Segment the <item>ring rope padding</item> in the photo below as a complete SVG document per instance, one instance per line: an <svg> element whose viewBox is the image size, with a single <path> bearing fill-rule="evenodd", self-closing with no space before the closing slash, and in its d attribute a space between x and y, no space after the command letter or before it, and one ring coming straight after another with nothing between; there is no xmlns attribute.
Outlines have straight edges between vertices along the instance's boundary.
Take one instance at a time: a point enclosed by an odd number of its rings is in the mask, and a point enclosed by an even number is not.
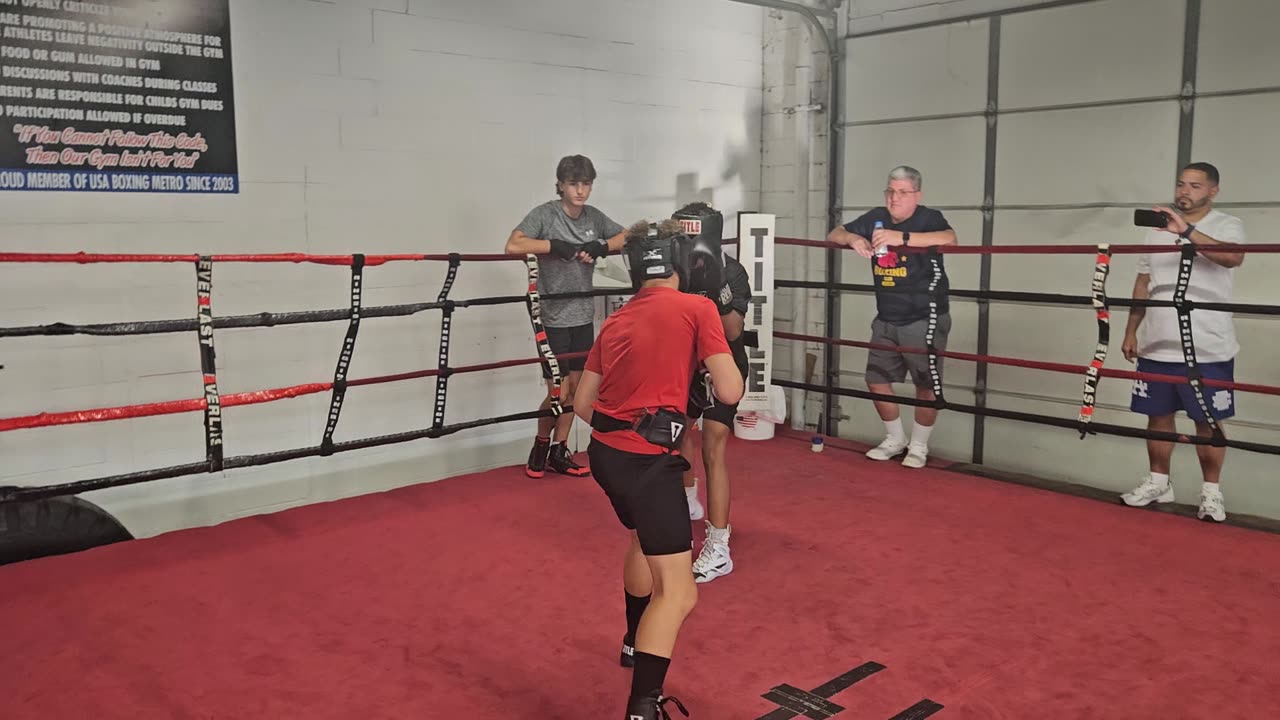
<svg viewBox="0 0 1280 720"><path fill-rule="evenodd" d="M1107 357L1110 338L1110 315L1106 287L1106 283L1111 265L1111 255L1109 246L1105 244L1098 245L1092 284L1092 295L1098 326L1098 337L1093 359L1085 372L1082 403L1079 416L1080 428L1080 438L1084 439L1089 432L1089 427L1095 411L1096 396L1102 370Z"/></svg>
<svg viewBox="0 0 1280 720"><path fill-rule="evenodd" d="M203 383L206 460L209 473L219 472L223 466L223 443L221 405L217 384L216 359L211 303L213 262L208 256L200 256L196 263L197 317L199 329L197 335Z"/></svg>
<svg viewBox="0 0 1280 720"><path fill-rule="evenodd" d="M944 397L941 376L938 366L938 351L934 343L935 336L938 320L938 307L937 288L943 276L940 260L940 255L936 252L930 252L929 259L932 271L932 276L928 287L929 309L925 341L928 355L929 369L933 393L935 398L933 407L940 410L946 408L947 404Z"/></svg>
<svg viewBox="0 0 1280 720"><path fill-rule="evenodd" d="M538 289L539 273L538 257L533 254L526 254L526 263L528 270L528 311L539 353L550 370L552 386L550 392L550 408L553 417L559 417L563 412L561 397L562 378L558 360L550 346L546 330L542 322L541 296Z"/></svg>
<svg viewBox="0 0 1280 720"><path fill-rule="evenodd" d="M1173 299L1177 312L1181 344L1186 366L1188 383L1192 389L1197 402L1210 428L1215 445L1221 445L1225 439L1222 429L1211 411L1205 396L1203 380L1197 358L1192 331L1191 312L1193 308L1186 302L1186 298L1197 249L1194 244L1188 243L1182 246L1178 272Z"/></svg>
<svg viewBox="0 0 1280 720"><path fill-rule="evenodd" d="M351 294L350 321L334 374L330 407L321 446L323 455L331 454L333 446L333 435L336 430L347 387L347 377L354 352L361 316L364 259L364 255L355 255L351 268Z"/></svg>
<svg viewBox="0 0 1280 720"><path fill-rule="evenodd" d="M452 372L448 365L453 313L456 305L447 298L455 282L462 257L456 254L451 257L448 270L436 303L441 304L441 329L440 333L434 407L432 428L443 429L446 413L448 380Z"/></svg>

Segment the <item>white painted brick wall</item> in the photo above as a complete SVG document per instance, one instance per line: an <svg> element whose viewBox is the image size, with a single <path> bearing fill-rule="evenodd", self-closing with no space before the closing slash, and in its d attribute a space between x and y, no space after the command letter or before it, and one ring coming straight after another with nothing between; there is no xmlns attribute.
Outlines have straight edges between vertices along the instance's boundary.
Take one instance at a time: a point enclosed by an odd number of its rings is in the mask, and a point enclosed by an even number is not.
<svg viewBox="0 0 1280 720"><path fill-rule="evenodd" d="M232 45L242 194L233 197L36 193L0 195L4 249L16 251L241 252L496 252L528 209L552 196L555 162L566 153L590 155L601 173L591 202L622 223L665 215L696 196L712 200L729 215L760 206L764 10L721 0L487 0L232 0ZM232 472L152 483L89 494L142 536L524 461L532 422L474 430L446 438ZM0 417L197 397L201 392L194 334L135 338L64 337L5 340L0 345ZM0 267L0 323L7 325L192 317L194 270L186 266ZM58 483L200 460L204 454L200 414L0 433L0 485ZM345 323L220 332L217 337L220 389L223 394L331 379ZM350 271L333 267L228 265L215 268L213 310L220 314L346 307ZM321 435L329 403L326 394L225 411L226 451L232 455L314 445ZM440 315L428 312L412 318L364 320L351 374L362 377L434 367ZM435 383L420 380L350 390L336 438L344 440L429 426ZM459 310L451 360L456 365L533 355L532 333L522 306ZM543 394L537 366L451 380L450 422L534 409ZM365 305L433 301L445 272L442 264L414 264L367 269ZM464 264L452 297L519 293L524 283L523 264Z"/></svg>

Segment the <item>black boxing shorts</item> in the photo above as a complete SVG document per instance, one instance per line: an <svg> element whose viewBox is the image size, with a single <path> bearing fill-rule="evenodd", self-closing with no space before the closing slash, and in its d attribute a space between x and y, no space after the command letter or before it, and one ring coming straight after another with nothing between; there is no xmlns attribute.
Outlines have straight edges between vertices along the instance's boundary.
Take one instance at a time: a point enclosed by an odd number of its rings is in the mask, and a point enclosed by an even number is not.
<svg viewBox="0 0 1280 720"><path fill-rule="evenodd" d="M622 451L593 439L587 450L593 477L609 499L621 524L628 529L636 532L643 553L651 557L691 552L693 540L686 493L683 484L683 473L690 465L682 456L666 453L648 455Z"/></svg>
<svg viewBox="0 0 1280 720"><path fill-rule="evenodd" d="M568 328L544 327L548 343L552 352L557 358L561 376L566 376L571 372L580 372L585 368L586 356L568 359L561 359L562 355L581 352L585 353L591 350L595 337L595 331L593 323ZM550 380L552 376L550 366L544 360L541 364L544 379Z"/></svg>

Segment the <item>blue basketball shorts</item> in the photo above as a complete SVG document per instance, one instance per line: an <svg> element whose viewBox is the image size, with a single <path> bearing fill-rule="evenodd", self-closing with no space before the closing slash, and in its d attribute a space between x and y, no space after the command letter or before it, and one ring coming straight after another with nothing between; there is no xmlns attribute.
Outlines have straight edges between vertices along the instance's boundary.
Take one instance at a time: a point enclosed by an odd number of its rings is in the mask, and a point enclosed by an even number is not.
<svg viewBox="0 0 1280 720"><path fill-rule="evenodd" d="M1208 421L1192 386L1187 384L1160 382L1138 379L1133 382L1131 406L1133 412L1150 416L1167 416L1183 410L1191 420L1202 422ZM1215 420L1223 420L1235 415L1235 397L1234 390L1205 385L1204 389L1205 401ZM1187 377L1186 363L1161 362L1138 358L1137 371L1141 373ZM1202 378L1234 382L1234 360L1198 364Z"/></svg>

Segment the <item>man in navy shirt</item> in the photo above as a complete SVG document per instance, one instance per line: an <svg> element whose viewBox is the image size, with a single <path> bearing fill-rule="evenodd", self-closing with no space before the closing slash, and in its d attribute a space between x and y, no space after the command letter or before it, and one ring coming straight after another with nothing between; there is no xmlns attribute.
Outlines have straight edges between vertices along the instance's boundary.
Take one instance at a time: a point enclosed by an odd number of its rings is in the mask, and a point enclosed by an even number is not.
<svg viewBox="0 0 1280 720"><path fill-rule="evenodd" d="M872 324L871 343L912 348L925 348L930 309L929 288L935 277L931 257L921 253L901 252L902 247L927 247L957 244L956 234L940 211L920 205L922 177L916 169L901 165L890 172L885 193L886 205L870 211L829 233L827 240L847 246L870 261L876 288L877 315ZM875 406L886 428L886 438L866 455L872 460L889 460L907 451L903 465L914 469L925 466L929 439L938 411L931 407L916 407L910 441L904 431L897 403L875 400ZM892 383L903 382L910 373L918 399L931 401L935 399L927 354L877 349L869 350L865 377L870 392L892 395ZM936 283L937 313L933 342L935 349L944 350L951 325L947 295L949 285L941 256L936 258L941 275ZM938 360L939 375L943 361Z"/></svg>

